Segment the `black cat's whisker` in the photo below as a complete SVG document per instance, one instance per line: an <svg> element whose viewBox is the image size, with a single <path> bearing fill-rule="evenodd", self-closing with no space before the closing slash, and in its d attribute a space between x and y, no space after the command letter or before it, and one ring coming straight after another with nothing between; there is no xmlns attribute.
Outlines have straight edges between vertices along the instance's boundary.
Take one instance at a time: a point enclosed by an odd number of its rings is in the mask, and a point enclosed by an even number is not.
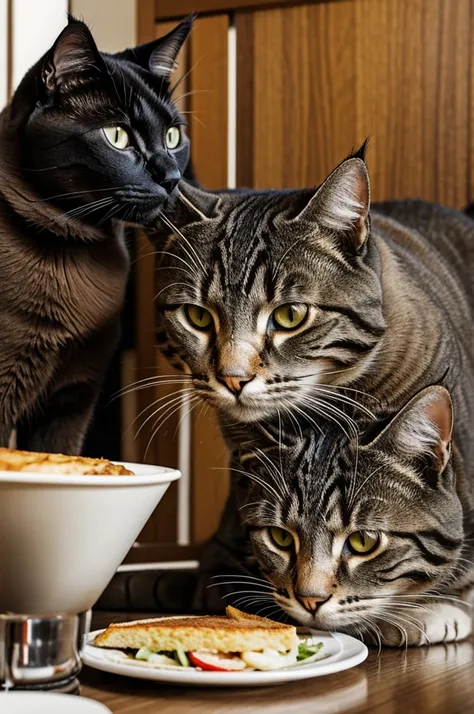
<svg viewBox="0 0 474 714"><path fill-rule="evenodd" d="M176 98L173 99L176 104L183 99L198 93L207 93L211 92L211 90L201 89L197 90L193 90L189 91L182 95Z"/></svg>
<svg viewBox="0 0 474 714"><path fill-rule="evenodd" d="M99 227L104 224L105 224L107 220L111 220L117 213L117 212L121 210L121 206L118 204L116 204L112 206L112 207L97 223L97 227Z"/></svg>
<svg viewBox="0 0 474 714"><path fill-rule="evenodd" d="M82 220L95 211L104 208L112 203L114 199L107 197L87 204L63 213L59 216L55 217L41 229L42 231L59 222L64 218L76 220L80 218Z"/></svg>
<svg viewBox="0 0 474 714"><path fill-rule="evenodd" d="M51 201L61 198L77 197L86 194L108 191L114 191L123 187L121 186L114 186L112 187L94 189L80 190L72 191L55 195L40 199L25 199L32 203L39 203Z"/></svg>
<svg viewBox="0 0 474 714"><path fill-rule="evenodd" d="M184 235L161 210L159 216L161 219L170 229L173 233L183 239L185 246L182 246L195 267L198 273L200 267L204 276L208 273L202 261L197 252L188 239Z"/></svg>

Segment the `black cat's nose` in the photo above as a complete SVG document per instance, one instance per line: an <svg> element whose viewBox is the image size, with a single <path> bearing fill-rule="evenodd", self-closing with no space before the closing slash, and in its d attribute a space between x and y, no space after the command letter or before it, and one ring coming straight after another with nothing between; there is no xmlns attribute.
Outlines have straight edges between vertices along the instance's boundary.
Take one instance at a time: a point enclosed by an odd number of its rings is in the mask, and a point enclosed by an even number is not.
<svg viewBox="0 0 474 714"><path fill-rule="evenodd" d="M181 174L175 161L161 152L159 152L150 157L147 166L149 172L155 182L169 194L171 194L178 184L181 178Z"/></svg>
<svg viewBox="0 0 474 714"><path fill-rule="evenodd" d="M255 375L229 375L221 373L217 373L217 380L226 386L228 390L237 396L241 393L246 384L252 381L255 377Z"/></svg>
<svg viewBox="0 0 474 714"><path fill-rule="evenodd" d="M180 175L176 175L178 176L166 177L160 181L160 184L165 190L168 194L172 193L178 184L180 179Z"/></svg>
<svg viewBox="0 0 474 714"><path fill-rule="evenodd" d="M306 610L311 614L315 614L318 608L332 597L332 595L323 594L319 594L307 596L299 595L295 593L296 598L304 608Z"/></svg>

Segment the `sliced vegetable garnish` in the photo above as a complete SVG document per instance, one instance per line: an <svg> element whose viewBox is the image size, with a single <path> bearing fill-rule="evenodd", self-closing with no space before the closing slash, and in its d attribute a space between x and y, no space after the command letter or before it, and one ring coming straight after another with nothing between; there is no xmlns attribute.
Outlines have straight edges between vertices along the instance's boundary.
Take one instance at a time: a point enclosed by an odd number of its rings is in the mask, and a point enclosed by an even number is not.
<svg viewBox="0 0 474 714"><path fill-rule="evenodd" d="M323 643L314 643L308 644L307 641L304 641L299 644L297 658L298 661L303 661L319 653L323 646Z"/></svg>
<svg viewBox="0 0 474 714"><path fill-rule="evenodd" d="M246 664L240 656L229 654L225 654L201 652L188 652L189 659L193 665L207 671L240 671L246 668Z"/></svg>
<svg viewBox="0 0 474 714"><path fill-rule="evenodd" d="M177 645L176 653L176 657L178 662L181 666L187 667L191 666L187 655L185 651L182 647L178 646Z"/></svg>

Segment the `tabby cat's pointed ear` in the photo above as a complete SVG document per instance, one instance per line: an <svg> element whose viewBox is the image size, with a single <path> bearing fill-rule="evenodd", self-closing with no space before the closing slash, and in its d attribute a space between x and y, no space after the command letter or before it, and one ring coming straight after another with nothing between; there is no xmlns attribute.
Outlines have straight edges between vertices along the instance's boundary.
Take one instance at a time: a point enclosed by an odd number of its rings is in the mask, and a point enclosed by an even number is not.
<svg viewBox="0 0 474 714"><path fill-rule="evenodd" d="M221 199L218 195L205 191L186 181L181 179L177 190L165 205L155 229L154 236L155 240L160 240L172 233L171 226L179 231L192 224L199 224L203 226L218 217Z"/></svg>
<svg viewBox="0 0 474 714"><path fill-rule="evenodd" d="M181 210L188 215L189 222L204 221L208 221L213 219L218 215L220 206L222 199L219 195L204 190L186 181L182 180L179 184L178 200L181 205Z"/></svg>
<svg viewBox="0 0 474 714"><path fill-rule="evenodd" d="M394 451L402 457L408 459L428 459L439 475L443 472L449 459L453 425L453 408L450 393L442 386L430 386L418 393L401 411L375 440L372 444Z"/></svg>
<svg viewBox="0 0 474 714"><path fill-rule="evenodd" d="M69 15L68 24L57 38L44 65L42 75L43 81L48 91L55 91L67 84L72 84L86 80L97 73L106 71L106 67L89 29L84 23Z"/></svg>
<svg viewBox="0 0 474 714"><path fill-rule="evenodd" d="M341 235L349 239L349 243L357 251L362 248L370 232L369 212L370 206L370 180L364 159L366 143L360 150L342 162L329 176L320 187L297 218L302 221L316 222L322 230Z"/></svg>
<svg viewBox="0 0 474 714"><path fill-rule="evenodd" d="M177 59L180 51L192 28L196 15L192 14L185 19L165 36L144 44L132 49L128 49L115 55L115 57L125 59L136 64L149 71L168 82L172 73L177 67Z"/></svg>

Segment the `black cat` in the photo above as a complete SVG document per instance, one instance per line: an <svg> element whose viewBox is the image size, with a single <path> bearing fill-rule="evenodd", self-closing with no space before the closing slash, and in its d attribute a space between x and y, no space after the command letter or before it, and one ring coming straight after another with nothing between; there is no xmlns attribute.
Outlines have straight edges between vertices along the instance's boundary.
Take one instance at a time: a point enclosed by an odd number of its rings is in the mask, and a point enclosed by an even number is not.
<svg viewBox="0 0 474 714"><path fill-rule="evenodd" d="M32 450L79 452L105 370L118 341L118 318L122 306L129 262L119 221L152 226L165 199L174 190L189 160L189 143L170 93L170 77L181 47L192 27L192 16L163 38L113 56L99 52L86 25L72 17L50 50L28 71L0 119L0 445L7 445L14 426L22 435L21 445Z"/></svg>

